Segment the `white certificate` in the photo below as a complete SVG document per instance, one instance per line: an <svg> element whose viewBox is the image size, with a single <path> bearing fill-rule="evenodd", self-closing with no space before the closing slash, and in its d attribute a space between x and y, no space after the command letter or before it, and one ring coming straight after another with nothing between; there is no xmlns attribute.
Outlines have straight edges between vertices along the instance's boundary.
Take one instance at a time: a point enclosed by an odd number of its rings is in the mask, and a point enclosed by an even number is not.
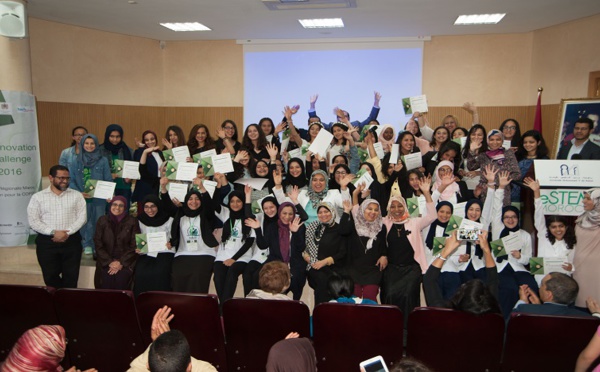
<svg viewBox="0 0 600 372"><path fill-rule="evenodd" d="M475 221L468 220L467 218L463 218L459 228L461 228L471 230L480 229L478 230L483 230L483 226L482 224ZM464 214L460 216L461 217L465 216L464 215ZM452 214L456 215L455 213Z"/></svg>
<svg viewBox="0 0 600 372"><path fill-rule="evenodd" d="M466 203L468 202L463 202L461 203L457 203L453 205L453 215L460 216L461 218L465 218L466 217L465 213Z"/></svg>
<svg viewBox="0 0 600 372"><path fill-rule="evenodd" d="M366 188L367 190L374 180L371 175L367 172L364 172L360 178L356 181L355 185L357 186L360 184L364 184L365 186L365 190Z"/></svg>
<svg viewBox="0 0 600 372"><path fill-rule="evenodd" d="M522 242L520 238L520 234L512 233L511 233L503 238L502 239L504 245L505 251L509 254L513 251L517 251L521 249L522 245Z"/></svg>
<svg viewBox="0 0 600 372"><path fill-rule="evenodd" d="M425 216L427 213L427 207L426 202L427 204L426 198L422 195L418 197L419 212L421 216Z"/></svg>
<svg viewBox="0 0 600 372"><path fill-rule="evenodd" d="M265 137L268 143L272 143L273 137L273 135L269 135L265 136Z"/></svg>
<svg viewBox="0 0 600 372"><path fill-rule="evenodd" d="M329 149L333 137L332 133L326 130L321 130L310 146L308 150L313 153L317 153L325 159L327 151Z"/></svg>
<svg viewBox="0 0 600 372"><path fill-rule="evenodd" d="M133 161L129 161L125 160L124 163L123 167L122 178L134 179L139 180L141 177L139 171L139 162Z"/></svg>
<svg viewBox="0 0 600 372"><path fill-rule="evenodd" d="M98 180L94 192L94 198L102 199L106 200L107 199L112 199L114 195L114 191L117 183Z"/></svg>
<svg viewBox="0 0 600 372"><path fill-rule="evenodd" d="M480 176L470 177L465 176L464 178L463 176L463 180L467 186L468 189L470 190L474 190L480 182Z"/></svg>
<svg viewBox="0 0 600 372"><path fill-rule="evenodd" d="M214 194L217 184L217 183L218 182L205 179L205 180L202 181L204 187L211 197L212 198Z"/></svg>
<svg viewBox="0 0 600 372"><path fill-rule="evenodd" d="M404 108L405 114L411 114L415 112L428 112L428 107L427 102L426 95L418 95L420 96L415 96L402 99L402 101ZM407 103L409 107L405 107Z"/></svg>
<svg viewBox="0 0 600 372"><path fill-rule="evenodd" d="M186 196L188 192L188 184L170 182L168 185L169 197L170 195L171 199L176 199L181 202L184 202Z"/></svg>
<svg viewBox="0 0 600 372"><path fill-rule="evenodd" d="M213 167L216 172L224 174L233 172L234 170L233 164L232 162L231 155L227 153L223 154L217 155L212 155Z"/></svg>
<svg viewBox="0 0 600 372"><path fill-rule="evenodd" d="M544 257L544 275L553 272L558 272L566 274L572 274L565 270L562 266L568 262L565 257Z"/></svg>
<svg viewBox="0 0 600 372"><path fill-rule="evenodd" d="M399 156L399 144L392 144L392 148L391 148L389 164L397 164Z"/></svg>
<svg viewBox="0 0 600 372"><path fill-rule="evenodd" d="M376 154L379 159L383 159L383 158L385 155L382 144L380 142L376 142L375 144L374 142L374 148L376 152Z"/></svg>
<svg viewBox="0 0 600 372"><path fill-rule="evenodd" d="M176 180L188 181L192 181L193 179L197 177L197 173L198 163L178 162L176 174Z"/></svg>
<svg viewBox="0 0 600 372"><path fill-rule="evenodd" d="M281 155L286 151L290 141L288 137L287 139L283 139L281 143L280 154Z"/></svg>
<svg viewBox="0 0 600 372"><path fill-rule="evenodd" d="M291 159L295 158L299 159L304 163L306 159L305 155L302 154L302 148L296 148L296 149L288 151L289 157Z"/></svg>
<svg viewBox="0 0 600 372"><path fill-rule="evenodd" d="M511 141L509 140L504 140L503 143L502 147L507 150L509 150L511 147Z"/></svg>
<svg viewBox="0 0 600 372"><path fill-rule="evenodd" d="M176 162L183 163L187 162L187 158L191 158L190 154L189 149L187 146L183 145L184 146L173 147L172 150L173 155Z"/></svg>
<svg viewBox="0 0 600 372"><path fill-rule="evenodd" d="M408 171L421 167L422 167L422 157L421 152L416 152L418 153L414 153L407 155L402 156L403 159L405 164L407 172Z"/></svg>
<svg viewBox="0 0 600 372"><path fill-rule="evenodd" d="M265 184L268 180L269 179L261 178L242 178L237 180L233 183L245 185L249 185L251 187L256 190L262 190Z"/></svg>
<svg viewBox="0 0 600 372"><path fill-rule="evenodd" d="M158 252L163 251L167 249L167 239L166 232L162 232L146 233L148 251L149 253L154 252Z"/></svg>

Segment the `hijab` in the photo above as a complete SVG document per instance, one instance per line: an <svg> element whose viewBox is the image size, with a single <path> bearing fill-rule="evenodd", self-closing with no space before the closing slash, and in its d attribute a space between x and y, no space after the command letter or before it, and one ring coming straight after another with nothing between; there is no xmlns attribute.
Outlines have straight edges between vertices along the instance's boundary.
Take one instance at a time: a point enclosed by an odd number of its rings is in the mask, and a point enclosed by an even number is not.
<svg viewBox="0 0 600 372"><path fill-rule="evenodd" d="M96 136L92 134L87 134L83 136L79 145L80 147L80 152L78 155L79 159L85 167L92 167L96 165L103 157L100 151L99 146L98 140ZM84 149L84 143L87 138L92 138L95 143L96 147L93 151L89 152Z"/></svg>
<svg viewBox="0 0 600 372"><path fill-rule="evenodd" d="M589 211L584 211L582 215L577 218L576 222L581 228L588 229L596 229L600 227L600 188L595 188L589 190L585 193L590 195L591 198L594 203L594 209Z"/></svg>
<svg viewBox="0 0 600 372"><path fill-rule="evenodd" d="M284 208L291 207L295 216L296 210L294 206L291 202L284 202L279 206L278 211L278 222L277 220L278 228L278 237L279 247L283 261L283 262L288 263L290 262L290 255L291 251L290 246L290 234L289 223L285 224L281 219L281 214Z"/></svg>
<svg viewBox="0 0 600 372"><path fill-rule="evenodd" d="M184 215L190 218L192 218L196 217L201 214L202 206L201 204L198 209L194 210L190 209L188 206L188 202L191 196L193 195L197 195L197 196L200 200L201 201L202 200L200 192L198 190L191 188L186 195L182 206Z"/></svg>
<svg viewBox="0 0 600 372"><path fill-rule="evenodd" d="M391 223L402 224L403 224L409 221L410 216L406 202L404 198L400 196L394 196L389 199L387 207L387 217L385 218L386 222L388 219ZM392 217L390 213L390 209L394 201L399 202L404 208L405 212L400 221L395 221Z"/></svg>
<svg viewBox="0 0 600 372"><path fill-rule="evenodd" d="M435 169L433 176L434 184L432 188L434 191L439 189L442 184L441 178L438 173L440 168L444 166L450 167L452 171L451 175L454 177L454 163L449 161L444 160L440 162ZM440 200L449 200L456 195L457 192L460 192L460 187L456 182L452 182L451 184L446 187L440 196Z"/></svg>
<svg viewBox="0 0 600 372"><path fill-rule="evenodd" d="M488 150L486 151L486 155L493 161L501 161L505 158L504 154L505 150L501 145L501 147L495 150ZM498 135L504 140L504 136L502 132L496 129L492 129L487 135L488 143L491 136Z"/></svg>
<svg viewBox="0 0 600 372"><path fill-rule="evenodd" d="M124 160L132 160L131 152L129 148L123 140L123 130L121 126L117 124L110 124L106 129L104 139L103 147L107 150L113 155L117 155L122 150ZM110 141L110 134L114 131L118 131L121 137L121 141L117 145L113 145Z"/></svg>
<svg viewBox="0 0 600 372"><path fill-rule="evenodd" d="M111 208L109 208L109 216L110 220L114 223L120 223L128 214L127 205L127 201L125 197L120 195L118 196L114 196L110 203L110 206L112 207L112 204L116 201L120 201L124 204L125 208L123 208L122 213L118 215L114 215L112 212L112 208Z"/></svg>
<svg viewBox="0 0 600 372"><path fill-rule="evenodd" d="M310 181L308 186L307 193L313 208L316 209L323 199L327 196L328 190L328 177L326 172L322 170L315 170L311 175ZM312 186L312 182L315 175L322 175L325 180L325 187L321 192L317 192L313 190Z"/></svg>
<svg viewBox="0 0 600 372"><path fill-rule="evenodd" d="M504 217L505 213L509 211L511 211L515 213L517 217L517 221L518 221L515 227L513 228L508 228L504 223L504 227L500 234L500 238L507 236L511 233L515 233L519 231L520 229L520 216L519 211L516 207L512 206L506 206L502 208L502 217ZM499 263L508 258L507 254L506 256L497 257L495 261Z"/></svg>
<svg viewBox="0 0 600 372"><path fill-rule="evenodd" d="M18 340L13 347L1 368L4 371L26 372L43 371L64 371L60 364L65 355L66 343L66 337L64 328L59 325L41 325L35 328L27 330Z"/></svg>
<svg viewBox="0 0 600 372"><path fill-rule="evenodd" d="M267 372L317 372L317 360L315 352L311 342L308 338L291 338L282 340L274 344L269 351L266 369Z"/></svg>
<svg viewBox="0 0 600 372"><path fill-rule="evenodd" d="M449 221L444 223L440 222L437 218L430 226L425 242L428 249L433 250L433 242L436 232L438 226L441 227L446 228ZM453 214L453 206L450 202L444 201L440 201L436 206L436 211L438 211L444 206L449 206L451 211ZM449 236L444 232L443 236Z"/></svg>
<svg viewBox="0 0 600 372"><path fill-rule="evenodd" d="M391 152L392 145L394 144L394 138L396 137L395 132L393 128L390 124L385 124L384 126L383 124L379 137L378 135L378 140L382 145L384 152ZM383 133L389 128L391 128L393 133L392 138L391 140L387 140L383 137Z"/></svg>
<svg viewBox="0 0 600 372"><path fill-rule="evenodd" d="M371 204L375 204L379 207L380 205L378 201L374 199L367 199L357 208L353 208L352 212L354 219L355 228L357 233L359 237L368 237L369 239L366 245L366 249L371 249L374 241L375 241L378 234L381 230L383 224L381 211L375 220L370 222L367 221L364 215L366 208Z"/></svg>
<svg viewBox="0 0 600 372"><path fill-rule="evenodd" d="M278 218L278 216L276 213L274 217L270 217L265 213L264 212L264 204L267 202L271 202L275 205L277 209L279 208L279 204L277 200L274 196L269 195L261 200L261 207L263 211L263 225L265 225L268 223L272 223L277 222Z"/></svg>
<svg viewBox="0 0 600 372"><path fill-rule="evenodd" d="M156 195L150 194L143 199L142 206L144 206L149 203L154 204L157 208L157 212L155 216L151 217L146 214L145 209L142 208L142 213L138 217L139 222L146 226L151 227L156 227L164 225L168 221L170 217L163 207L161 200Z"/></svg>
<svg viewBox="0 0 600 372"><path fill-rule="evenodd" d="M288 171L287 171L284 183L285 183L285 186L297 186L299 189L307 186L308 182L306 177L306 173L304 163L300 159L296 158L291 158L288 163ZM301 170L301 174L296 177L292 176L289 172L289 167L291 163L296 163L300 166Z"/></svg>
<svg viewBox="0 0 600 372"><path fill-rule="evenodd" d="M336 209L330 202L321 202L316 209L318 215L318 211L322 208L325 208L331 212L331 220L322 223L319 219L310 223L306 228L306 249L310 257L310 263L307 268L308 270L311 264L317 261L319 245L321 239L326 229L336 225L336 218L337 216Z"/></svg>
<svg viewBox="0 0 600 372"><path fill-rule="evenodd" d="M480 205L479 206L481 211L483 211L483 204L481 200L476 198L475 198L468 200L465 206L465 215L464 217L468 219L468 216L467 218L469 208L474 204ZM475 246L475 254L480 260L483 256L483 251L478 243ZM466 243L466 254L472 255L472 244L469 240ZM481 216L480 217L476 222L480 222Z"/></svg>
<svg viewBox="0 0 600 372"><path fill-rule="evenodd" d="M231 201L234 196L240 199L243 203L245 199L245 194L241 191L236 190L229 193L229 201L228 205L229 211L229 222L225 221L224 224L222 236L222 242L224 243L231 237L232 229L238 219L241 221L242 231L243 236L242 238L244 241L250 232L250 228L244 224L245 212L243 207L238 211L233 211L230 206L231 206Z"/></svg>

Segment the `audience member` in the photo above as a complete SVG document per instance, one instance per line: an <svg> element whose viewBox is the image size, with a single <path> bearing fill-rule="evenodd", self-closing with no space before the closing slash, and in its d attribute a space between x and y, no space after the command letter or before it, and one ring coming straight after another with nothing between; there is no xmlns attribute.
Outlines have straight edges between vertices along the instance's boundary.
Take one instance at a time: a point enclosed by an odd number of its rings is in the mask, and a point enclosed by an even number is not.
<svg viewBox="0 0 600 372"><path fill-rule="evenodd" d="M272 346L269 352L266 368L266 372L317 372L317 362L316 353L309 338L299 338L298 333L292 332L283 340L278 342Z"/></svg>
<svg viewBox="0 0 600 372"><path fill-rule="evenodd" d="M284 294L290 286L291 280L290 270L287 264L280 261L272 261L263 265L259 274L259 281L260 289L254 289L245 297L250 298L269 299L280 300L291 300L291 298Z"/></svg>

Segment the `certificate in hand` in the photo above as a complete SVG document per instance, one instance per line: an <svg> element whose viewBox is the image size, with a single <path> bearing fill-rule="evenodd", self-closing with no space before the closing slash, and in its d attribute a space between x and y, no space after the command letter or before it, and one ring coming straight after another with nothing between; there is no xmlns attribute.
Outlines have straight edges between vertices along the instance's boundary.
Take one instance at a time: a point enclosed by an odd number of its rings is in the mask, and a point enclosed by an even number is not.
<svg viewBox="0 0 600 372"><path fill-rule="evenodd" d="M197 154L194 154L192 157L193 161L200 164L201 163L201 159L205 158L209 158L213 155L217 155L217 153L215 149L211 149Z"/></svg>
<svg viewBox="0 0 600 372"><path fill-rule="evenodd" d="M511 233L503 238L502 237L503 244L506 252L509 254L513 251L517 251L521 250L522 242L520 238L520 234L515 233Z"/></svg>
<svg viewBox="0 0 600 372"><path fill-rule="evenodd" d="M252 188L256 190L262 190L265 184L268 180L269 179L263 178L242 178L237 180L233 183L244 185L248 185Z"/></svg>
<svg viewBox="0 0 600 372"><path fill-rule="evenodd" d="M158 252L163 251L167 249L167 238L166 234L163 230L162 232L158 232L148 233L145 234L147 239L147 246L148 252Z"/></svg>
<svg viewBox="0 0 600 372"><path fill-rule="evenodd" d="M435 255L439 254L445 246L446 237L434 237L432 250L432 254Z"/></svg>
<svg viewBox="0 0 600 372"><path fill-rule="evenodd" d="M211 156L213 168L220 173L225 174L230 173L234 171L233 162L232 164L231 154L226 153L218 155Z"/></svg>
<svg viewBox="0 0 600 372"><path fill-rule="evenodd" d="M96 198L105 200L108 199L112 199L116 185L116 183L112 182L102 181L98 180L96 183L95 189L93 191L93 197Z"/></svg>
<svg viewBox="0 0 600 372"><path fill-rule="evenodd" d="M308 150L313 153L317 153L325 158L327 151L330 147L333 136L333 134L326 130L321 130L310 146Z"/></svg>
<svg viewBox="0 0 600 372"><path fill-rule="evenodd" d="M207 177L213 176L215 171L214 168L213 164L212 155L209 157L205 157L200 159L200 165L203 169L204 175Z"/></svg>
<svg viewBox="0 0 600 372"><path fill-rule="evenodd" d="M186 160L191 157L190 154L189 149L188 147L184 145L184 146L175 147L171 149L173 155L176 162L184 163L188 161Z"/></svg>
<svg viewBox="0 0 600 372"><path fill-rule="evenodd" d="M390 154L389 164L397 164L399 156L399 144L392 144L392 146Z"/></svg>
<svg viewBox="0 0 600 372"><path fill-rule="evenodd" d="M461 203L458 203L454 204L453 213L453 215L456 215L461 217L465 216L466 201ZM481 229L481 227L478 228ZM465 222L468 223L470 222Z"/></svg>
<svg viewBox="0 0 600 372"><path fill-rule="evenodd" d="M357 174L355 180L351 181L356 187L360 184L364 184L365 189L368 189L373 182L374 180L370 174L364 169L361 169Z"/></svg>
<svg viewBox="0 0 600 372"><path fill-rule="evenodd" d="M205 179L202 182L204 187L211 197L212 198L214 194L217 184L217 183L218 182Z"/></svg>
<svg viewBox="0 0 600 372"><path fill-rule="evenodd" d="M383 149L383 145L379 142L374 143L376 154L379 159L383 159L383 158L385 155L385 153Z"/></svg>
<svg viewBox="0 0 600 372"><path fill-rule="evenodd" d="M490 248L492 253L494 257L500 257L507 256L507 253L504 247L504 243L502 239L498 239L491 242L490 243Z"/></svg>
<svg viewBox="0 0 600 372"><path fill-rule="evenodd" d="M177 168L176 176L176 180L187 181L191 181L197 177L197 172L198 164L196 163L179 162Z"/></svg>
<svg viewBox="0 0 600 372"><path fill-rule="evenodd" d="M420 213L419 198L417 197L414 197L406 199L407 206L410 217L418 217Z"/></svg>
<svg viewBox="0 0 600 372"><path fill-rule="evenodd" d="M460 226L462 222L463 218L459 216L453 215L452 215L445 230L445 234L451 235L453 231L457 230Z"/></svg>
<svg viewBox="0 0 600 372"><path fill-rule="evenodd" d="M111 173L116 173L118 178L123 178L140 180L139 166L139 162L124 160L115 160L113 164L113 172Z"/></svg>
<svg viewBox="0 0 600 372"><path fill-rule="evenodd" d="M186 184L176 183L172 183L172 182L168 184L168 189L169 195L172 199L176 199L181 202L183 202L184 201L188 191L188 185Z"/></svg>
<svg viewBox="0 0 600 372"><path fill-rule="evenodd" d="M533 275L544 275L553 272L560 272L566 274L571 274L562 267L566 263L567 263L564 257L532 257L529 262L530 266L530 273Z"/></svg>
<svg viewBox="0 0 600 372"><path fill-rule="evenodd" d="M299 159L304 163L306 159L304 155L303 156L302 148L296 148L296 149L288 151L289 157L291 159L295 158Z"/></svg>
<svg viewBox="0 0 600 372"><path fill-rule="evenodd" d="M415 112L428 112L428 107L426 97L426 95L421 95L417 96L409 97L402 99L402 104L405 114L407 115L411 114Z"/></svg>
<svg viewBox="0 0 600 372"><path fill-rule="evenodd" d="M403 159L407 171L421 167L422 167L422 157L421 152L416 152L418 153L414 153L407 155L402 156L402 161Z"/></svg>

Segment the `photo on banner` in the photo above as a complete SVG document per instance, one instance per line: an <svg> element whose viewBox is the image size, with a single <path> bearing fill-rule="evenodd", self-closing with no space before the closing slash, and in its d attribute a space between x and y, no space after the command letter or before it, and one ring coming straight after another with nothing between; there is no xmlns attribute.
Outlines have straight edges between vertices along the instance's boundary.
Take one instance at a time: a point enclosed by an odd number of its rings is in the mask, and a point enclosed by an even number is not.
<svg viewBox="0 0 600 372"><path fill-rule="evenodd" d="M579 118L590 118L594 123L594 127L590 136L590 141L600 146L600 127L599 123L600 117L600 99L596 98L579 98L577 99L563 99L560 106L558 122L554 136L554 158L556 158L561 147L573 139L573 131L575 123Z"/></svg>

